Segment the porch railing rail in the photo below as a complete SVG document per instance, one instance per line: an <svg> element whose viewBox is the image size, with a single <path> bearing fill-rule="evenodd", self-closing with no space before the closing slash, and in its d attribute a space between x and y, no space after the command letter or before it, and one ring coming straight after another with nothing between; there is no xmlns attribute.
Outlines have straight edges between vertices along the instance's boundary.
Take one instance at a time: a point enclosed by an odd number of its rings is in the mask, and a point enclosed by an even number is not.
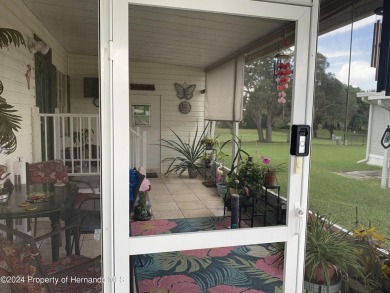
<svg viewBox="0 0 390 293"><path fill-rule="evenodd" d="M141 131L139 127L138 127L134 129L130 127L130 144L129 165L131 168L135 167L137 168L141 166L146 170L147 170L147 140L146 136L147 132L145 131Z"/></svg>
<svg viewBox="0 0 390 293"><path fill-rule="evenodd" d="M39 113L39 110L33 109L33 145L34 153L33 157L34 161L52 160L53 159L62 160L67 167L69 175L77 176L96 175L100 175L101 163L101 159L100 150L101 146L100 129L100 120L99 115L92 114L44 113Z"/></svg>

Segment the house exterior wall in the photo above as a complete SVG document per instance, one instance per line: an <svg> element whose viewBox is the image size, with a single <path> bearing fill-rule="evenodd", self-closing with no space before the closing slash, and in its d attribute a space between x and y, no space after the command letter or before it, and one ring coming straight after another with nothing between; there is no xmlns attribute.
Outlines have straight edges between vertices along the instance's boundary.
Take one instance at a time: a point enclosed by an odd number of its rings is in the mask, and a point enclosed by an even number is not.
<svg viewBox="0 0 390 293"><path fill-rule="evenodd" d="M33 142L31 113L32 109L35 105L35 75L34 56L25 46L15 47L12 45L8 48L4 48L0 49L0 78L4 87L4 91L1 96L5 99L18 110L18 114L22 116L21 129L16 134L18 142L18 147L16 151L8 156L0 155L0 164L8 164L9 171L13 172L11 166L13 161L16 161L17 157L22 157L27 161L31 161L33 157L32 150L33 150L32 143ZM65 50L47 30L29 9L25 6L21 0L2 0L0 3L0 27L16 29L21 32L25 39L32 38L34 33L37 35L52 48L52 63L61 71L67 74L67 54ZM26 77L27 65L31 65L30 88L28 90Z"/></svg>
<svg viewBox="0 0 390 293"><path fill-rule="evenodd" d="M191 67L153 63L130 61L130 83L143 84L155 84L155 91L142 91L130 90L130 98L132 94L161 95L161 138L168 139L176 139L170 129L176 132L185 141L194 137L197 125L198 124L200 132L204 129L204 95L199 92L205 88L205 81L206 75L203 69ZM187 114L183 114L179 112L179 105L182 101L177 97L174 83L183 84L185 81L187 85L195 84L196 86L193 96L188 102L191 104L191 112ZM161 152L161 160L176 153L162 147ZM168 163L162 163L162 172L166 171Z"/></svg>
<svg viewBox="0 0 390 293"><path fill-rule="evenodd" d="M377 105L372 105L373 109L372 122L372 128L370 140L370 145L368 157L368 164L382 166L383 164L383 160L384 150L380 143L384 131L388 123L389 115L389 111Z"/></svg>
<svg viewBox="0 0 390 293"><path fill-rule="evenodd" d="M100 109L92 104L93 98L84 98L84 77L94 77L98 78L99 74L98 65L98 56L94 56L75 54L69 53L69 72L68 74L70 78L70 107L71 113L80 114L98 114Z"/></svg>

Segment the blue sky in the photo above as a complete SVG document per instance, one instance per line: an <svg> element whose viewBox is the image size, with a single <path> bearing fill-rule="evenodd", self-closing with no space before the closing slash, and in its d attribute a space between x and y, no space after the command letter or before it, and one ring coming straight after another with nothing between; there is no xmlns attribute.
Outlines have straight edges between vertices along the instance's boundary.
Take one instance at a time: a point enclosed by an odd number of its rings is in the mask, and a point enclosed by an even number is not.
<svg viewBox="0 0 390 293"><path fill-rule="evenodd" d="M375 21L379 18L375 15L354 23L351 65L350 84L356 87L357 86L364 90L376 90L375 73L375 68L370 68L372 43L373 35L373 28ZM327 59L330 65L326 71L333 73L341 81L345 84L348 84L349 58L351 25L349 25L323 35L318 38L318 51L327 57Z"/></svg>

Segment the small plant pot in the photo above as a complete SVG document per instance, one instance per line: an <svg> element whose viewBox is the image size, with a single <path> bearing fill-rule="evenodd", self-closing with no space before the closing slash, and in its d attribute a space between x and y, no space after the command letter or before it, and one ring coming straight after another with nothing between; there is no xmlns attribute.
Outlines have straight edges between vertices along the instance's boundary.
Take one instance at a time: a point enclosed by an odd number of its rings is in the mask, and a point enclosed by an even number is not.
<svg viewBox="0 0 390 293"><path fill-rule="evenodd" d="M270 173L265 173L264 177L264 181L263 182L264 186L268 187L275 186L277 185L277 181L276 174L272 172L268 172Z"/></svg>
<svg viewBox="0 0 390 293"><path fill-rule="evenodd" d="M188 168L189 179L190 178L192 178L193 179L197 177L198 173L197 169L195 168Z"/></svg>
<svg viewBox="0 0 390 293"><path fill-rule="evenodd" d="M324 284L326 283L325 274L324 270L320 266L315 269L315 270L311 281L317 284ZM328 271L329 279L331 280L335 279L336 270L334 266L330 265L329 264L327 271ZM306 268L305 273L305 279L308 280L311 274Z"/></svg>
<svg viewBox="0 0 390 293"><path fill-rule="evenodd" d="M222 195L222 196L226 194L227 192L227 186L223 184L219 183L216 184L217 188L218 194Z"/></svg>

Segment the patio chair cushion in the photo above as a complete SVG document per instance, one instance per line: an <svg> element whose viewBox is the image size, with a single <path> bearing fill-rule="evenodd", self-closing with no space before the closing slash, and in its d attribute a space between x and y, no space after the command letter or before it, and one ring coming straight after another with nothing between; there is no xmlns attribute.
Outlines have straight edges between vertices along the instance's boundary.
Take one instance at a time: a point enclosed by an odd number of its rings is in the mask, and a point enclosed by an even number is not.
<svg viewBox="0 0 390 293"><path fill-rule="evenodd" d="M20 243L15 243L11 242L6 238L2 235L0 235L0 257L3 263L2 265L2 269L8 272L9 276L26 276L37 277L42 276L38 269L38 262L40 262L40 255L36 255L32 254L31 247L28 245ZM17 280L21 282L12 282L10 285L13 290L17 292L43 292L43 288L40 284L33 282L28 282L27 278L22 279L22 278Z"/></svg>
<svg viewBox="0 0 390 293"><path fill-rule="evenodd" d="M101 275L101 271L100 266L91 265L81 270L75 270L67 276L67 282L65 283L58 282L55 286L56 292L89 292L93 293L102 291L102 287L101 283L97 282L81 281L79 280L87 280L98 279ZM54 273L70 268L76 268L86 262L90 260L90 258L84 256L78 255L72 255L58 261L53 262L45 266L45 269L49 276Z"/></svg>
<svg viewBox="0 0 390 293"><path fill-rule="evenodd" d="M68 175L66 167L62 161L58 160L52 160L50 161L46 161L35 163L28 164L28 178L30 184L49 183L65 183L69 181Z"/></svg>
<svg viewBox="0 0 390 293"><path fill-rule="evenodd" d="M101 292L102 289L101 282L80 282L74 281L74 278L79 278L79 280L87 280L98 279L101 275L101 270L100 265L94 265L92 264L82 268L77 268L92 259L79 255L72 255L55 262L43 265L42 258L40 253L33 254L30 245L16 242L10 242L7 238L0 234L0 256L1 274L4 275L25 277L9 284L14 292L21 292L40 293L47 292L46 284L39 284L28 279L28 277L45 278L49 278L54 273L60 272L66 269L75 268L68 276L66 284L60 282L53 284L55 288L55 292L93 292ZM61 279L61 276L56 279ZM41 272L40 268L43 268Z"/></svg>

